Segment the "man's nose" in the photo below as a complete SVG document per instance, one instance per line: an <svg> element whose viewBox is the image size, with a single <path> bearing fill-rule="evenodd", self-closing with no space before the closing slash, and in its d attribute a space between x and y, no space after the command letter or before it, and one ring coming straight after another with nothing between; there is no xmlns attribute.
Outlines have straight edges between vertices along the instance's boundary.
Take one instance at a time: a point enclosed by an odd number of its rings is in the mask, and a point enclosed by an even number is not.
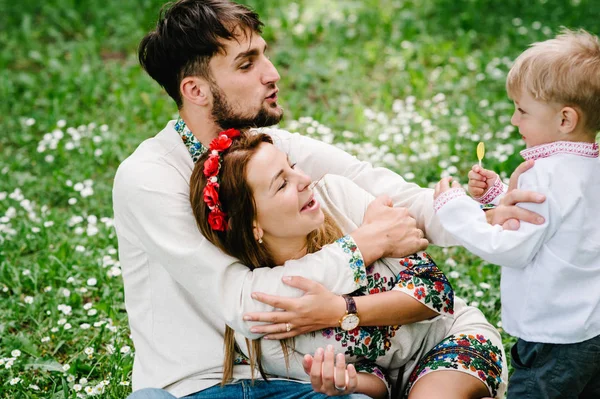
<svg viewBox="0 0 600 399"><path fill-rule="evenodd" d="M262 82L264 85L273 84L279 81L280 80L280 76L277 70L270 60L266 58L266 62L265 69L262 75Z"/></svg>

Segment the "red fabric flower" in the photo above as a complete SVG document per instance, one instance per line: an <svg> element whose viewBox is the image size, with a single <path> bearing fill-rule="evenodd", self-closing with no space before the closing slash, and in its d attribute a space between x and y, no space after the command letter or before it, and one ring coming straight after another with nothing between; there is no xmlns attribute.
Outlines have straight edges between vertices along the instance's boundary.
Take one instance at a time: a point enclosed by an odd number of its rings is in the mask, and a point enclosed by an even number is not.
<svg viewBox="0 0 600 399"><path fill-rule="evenodd" d="M414 295L417 299L421 299L425 297L426 295L425 289L423 287L419 287L414 291Z"/></svg>
<svg viewBox="0 0 600 399"><path fill-rule="evenodd" d="M225 231L227 228L226 214L219 209L215 208L209 213L208 218L208 222L210 226L213 230L220 231Z"/></svg>
<svg viewBox="0 0 600 399"><path fill-rule="evenodd" d="M205 161L204 166L204 175L207 177L217 176L219 169L220 159L218 155L210 155L208 159Z"/></svg>
<svg viewBox="0 0 600 399"><path fill-rule="evenodd" d="M225 135L231 139L233 139L240 136L241 134L239 130L232 128L230 128L220 133L220 135Z"/></svg>
<svg viewBox="0 0 600 399"><path fill-rule="evenodd" d="M227 149L231 146L232 142L232 140L227 136L223 134L219 134L219 136L211 141L210 145L209 146L209 150L221 152Z"/></svg>
<svg viewBox="0 0 600 399"><path fill-rule="evenodd" d="M212 209L219 204L219 197L218 190L220 184L216 183L208 182L203 191L203 200L211 210Z"/></svg>
<svg viewBox="0 0 600 399"><path fill-rule="evenodd" d="M203 192L203 200L211 210L208 216L208 222L211 228L217 231L224 231L228 228L227 219L227 215L220 209L219 194L219 184L216 182L220 167L220 161L221 153L230 147L234 138L240 136L240 131L236 129L229 129L219 133L218 137L212 140L209 146L211 154L205 162L203 171L208 180Z"/></svg>
<svg viewBox="0 0 600 399"><path fill-rule="evenodd" d="M438 292L440 293L444 291L445 287L445 285L444 283L440 281L436 281L434 284L434 289Z"/></svg>

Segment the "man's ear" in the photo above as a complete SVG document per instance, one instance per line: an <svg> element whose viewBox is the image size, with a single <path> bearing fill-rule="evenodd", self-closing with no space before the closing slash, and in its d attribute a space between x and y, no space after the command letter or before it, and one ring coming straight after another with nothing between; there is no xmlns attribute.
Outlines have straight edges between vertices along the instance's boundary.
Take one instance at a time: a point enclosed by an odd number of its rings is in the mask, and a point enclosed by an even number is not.
<svg viewBox="0 0 600 399"><path fill-rule="evenodd" d="M180 90L182 97L186 99L190 103L200 106L205 106L209 104L210 85L203 79L199 77L188 76L183 79L180 84Z"/></svg>
<svg viewBox="0 0 600 399"><path fill-rule="evenodd" d="M559 131L564 134L569 134L576 130L576 128L579 122L579 115L577 111L571 107L567 106L560 109L560 122Z"/></svg>

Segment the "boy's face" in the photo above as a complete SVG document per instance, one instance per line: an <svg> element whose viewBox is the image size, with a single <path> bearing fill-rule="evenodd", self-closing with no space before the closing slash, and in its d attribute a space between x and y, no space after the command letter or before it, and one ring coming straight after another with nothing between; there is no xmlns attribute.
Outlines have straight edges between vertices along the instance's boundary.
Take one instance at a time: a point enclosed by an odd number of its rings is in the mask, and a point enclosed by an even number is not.
<svg viewBox="0 0 600 399"><path fill-rule="evenodd" d="M562 140L563 137L559 129L561 122L560 112L561 108L558 104L546 103L535 100L526 90L522 90L520 97L514 100L515 110L511 119L511 124L518 128L527 148Z"/></svg>
<svg viewBox="0 0 600 399"><path fill-rule="evenodd" d="M278 72L265 53L267 46L263 38L256 33L249 33L245 35L240 33L237 37L238 41L234 40L226 41L225 46L226 54L217 54L211 59L209 64L214 82L211 87L213 109L212 113L215 120L222 128L241 128L249 126L268 126L276 124L282 119L283 109L279 106L277 94L278 90L276 84L280 78Z"/></svg>

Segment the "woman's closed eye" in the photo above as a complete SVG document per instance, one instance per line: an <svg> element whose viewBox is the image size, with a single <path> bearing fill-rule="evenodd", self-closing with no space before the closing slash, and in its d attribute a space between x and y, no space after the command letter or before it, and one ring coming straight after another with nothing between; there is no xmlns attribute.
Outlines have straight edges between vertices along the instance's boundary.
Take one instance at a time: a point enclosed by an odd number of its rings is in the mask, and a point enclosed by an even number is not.
<svg viewBox="0 0 600 399"><path fill-rule="evenodd" d="M281 185L278 189L277 191L279 191L283 189L287 186L288 182L287 179L284 179L283 183ZM294 169L296 165L296 163L294 163L290 165L291 170L292 169Z"/></svg>
<svg viewBox="0 0 600 399"><path fill-rule="evenodd" d="M278 189L278 191L280 191L286 187L288 182L287 183L287 179L283 179L285 180L283 182Z"/></svg>

